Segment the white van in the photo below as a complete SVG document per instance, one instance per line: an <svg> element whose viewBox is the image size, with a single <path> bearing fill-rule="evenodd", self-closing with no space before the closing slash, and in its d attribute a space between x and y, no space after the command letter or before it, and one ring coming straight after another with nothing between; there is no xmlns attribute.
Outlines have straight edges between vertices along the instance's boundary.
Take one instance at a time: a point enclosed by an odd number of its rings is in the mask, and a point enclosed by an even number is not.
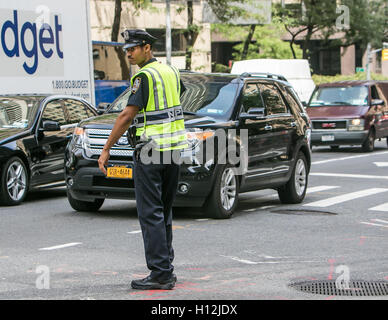
<svg viewBox="0 0 388 320"><path fill-rule="evenodd" d="M270 73L284 76L291 85L292 85L299 96L300 100L307 103L315 87L315 85L311 77L310 68L308 60L304 59L251 59L253 60L234 61L231 71L232 74L241 74L245 72L252 73Z"/></svg>

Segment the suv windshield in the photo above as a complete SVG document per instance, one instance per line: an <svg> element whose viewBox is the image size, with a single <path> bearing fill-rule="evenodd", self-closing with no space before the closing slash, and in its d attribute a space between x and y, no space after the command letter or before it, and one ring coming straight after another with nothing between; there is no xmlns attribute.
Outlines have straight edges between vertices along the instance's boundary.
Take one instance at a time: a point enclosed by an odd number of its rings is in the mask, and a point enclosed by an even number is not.
<svg viewBox="0 0 388 320"><path fill-rule="evenodd" d="M128 100L131 93L131 90L128 88L114 101L107 111L109 113L121 112L127 105Z"/></svg>
<svg viewBox="0 0 388 320"><path fill-rule="evenodd" d="M207 78L202 77L199 79L193 77L183 76L182 80L186 89L181 98L181 102L182 108L185 113L203 115L227 120L231 113L238 87L238 84L227 81L223 82L209 82ZM108 111L109 113L120 112L126 107L131 92L128 88L111 106Z"/></svg>
<svg viewBox="0 0 388 320"><path fill-rule="evenodd" d="M185 112L227 120L231 114L238 89L238 84L229 82L206 82L206 78L205 81L200 81L184 82L186 89L181 99L182 108Z"/></svg>
<svg viewBox="0 0 388 320"><path fill-rule="evenodd" d="M314 93L308 106L316 107L314 106L338 105L363 106L368 104L368 87L364 86L350 86L346 87L324 87L320 88L316 91Z"/></svg>
<svg viewBox="0 0 388 320"><path fill-rule="evenodd" d="M40 100L45 97L37 96L0 96L0 128L26 128L30 126L32 122L35 117L39 104Z"/></svg>

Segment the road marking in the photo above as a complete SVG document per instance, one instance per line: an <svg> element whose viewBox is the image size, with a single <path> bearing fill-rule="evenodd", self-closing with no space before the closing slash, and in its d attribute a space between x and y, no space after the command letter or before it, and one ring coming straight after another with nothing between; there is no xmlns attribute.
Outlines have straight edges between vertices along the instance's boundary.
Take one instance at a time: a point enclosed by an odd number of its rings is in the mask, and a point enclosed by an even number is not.
<svg viewBox="0 0 388 320"><path fill-rule="evenodd" d="M258 209L264 210L267 209L275 207L274 205L269 205L267 206L259 207Z"/></svg>
<svg viewBox="0 0 388 320"><path fill-rule="evenodd" d="M373 226L379 226L383 227L388 228L388 226L386 225L379 224L366 222L361 222L359 223Z"/></svg>
<svg viewBox="0 0 388 320"><path fill-rule="evenodd" d="M378 167L388 167L388 162L372 162Z"/></svg>
<svg viewBox="0 0 388 320"><path fill-rule="evenodd" d="M317 176L336 177L352 178L371 179L379 179L388 180L388 176L384 176L368 175L350 174L332 173L320 173L314 172L316 173L310 173L310 176Z"/></svg>
<svg viewBox="0 0 388 320"><path fill-rule="evenodd" d="M137 234L143 232L140 230L134 230L136 231L126 232L129 234Z"/></svg>
<svg viewBox="0 0 388 320"><path fill-rule="evenodd" d="M311 193L323 191L329 190L337 188L339 188L339 186L326 186L324 185L322 186L308 187L306 193Z"/></svg>
<svg viewBox="0 0 388 320"><path fill-rule="evenodd" d="M359 198L376 194L388 191L388 189L382 188L374 188L370 189L367 189L355 192L349 193L343 195L337 196L322 200L306 204L303 205L305 206L326 207L336 204L348 201Z"/></svg>
<svg viewBox="0 0 388 320"><path fill-rule="evenodd" d="M339 158L326 160L312 162L311 164L313 165L317 164L321 164L328 163L336 161L342 161L346 160L359 158L373 156L377 155L381 155L388 154L387 150L386 152L381 152L368 154L364 155L352 156Z"/></svg>
<svg viewBox="0 0 388 320"><path fill-rule="evenodd" d="M384 204L379 205L372 208L367 209L369 210L380 211L388 211L388 203L384 203Z"/></svg>
<svg viewBox="0 0 388 320"><path fill-rule="evenodd" d="M42 251L54 250L59 249L70 247L82 244L83 243L79 243L77 242L75 243L70 243L56 246L44 248L40 248L39 250Z"/></svg>
<svg viewBox="0 0 388 320"><path fill-rule="evenodd" d="M221 257L225 257L242 263L249 264L277 264L281 262L270 261L264 262L257 262L244 259L241 259L237 257L232 256L228 256L220 255Z"/></svg>
<svg viewBox="0 0 388 320"><path fill-rule="evenodd" d="M371 221L377 222L384 223L388 224L388 221L380 219L372 219Z"/></svg>

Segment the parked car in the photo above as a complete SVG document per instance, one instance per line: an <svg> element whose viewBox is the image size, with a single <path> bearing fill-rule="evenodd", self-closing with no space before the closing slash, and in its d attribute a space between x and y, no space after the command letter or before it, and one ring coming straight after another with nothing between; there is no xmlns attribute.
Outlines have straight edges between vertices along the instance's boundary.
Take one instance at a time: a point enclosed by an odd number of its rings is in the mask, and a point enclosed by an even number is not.
<svg viewBox="0 0 388 320"><path fill-rule="evenodd" d="M374 143L376 139L388 138L388 81L343 81L337 82L322 84L317 87L313 93L306 109L307 112L312 122L312 145L326 145L332 148L337 148L341 145L361 145L363 151L370 152L374 150Z"/></svg>
<svg viewBox="0 0 388 320"><path fill-rule="evenodd" d="M71 138L74 128L81 121L97 114L96 110L86 101L77 97L61 95L26 95L0 95L0 203L7 205L16 205L21 203L25 198L29 189L34 188L41 188L53 186L60 184L64 185L64 154L65 148Z"/></svg>
<svg viewBox="0 0 388 320"><path fill-rule="evenodd" d="M277 190L281 201L287 203L300 203L305 197L311 160L309 143L310 135L310 123L301 103L290 84L273 75L254 75L206 74L191 72L182 72L182 79L186 88L181 101L184 112L185 124L190 147L181 152L183 159L175 206L202 206L209 215L216 218L230 218L237 206L239 193L262 189L272 188ZM76 129L72 140L67 147L65 155L65 171L68 199L71 206L78 211L96 211L101 207L105 198L128 199L135 199L133 179L108 178L99 170L97 161L119 112L125 108L131 90L127 90L115 100L103 115L82 121ZM133 150L128 144L128 138L124 135L110 151L109 166L133 168ZM248 154L247 172L238 175L235 165L218 161L228 152L235 151L239 154L243 148ZM234 129L236 133L236 150L229 148L215 148L218 142L216 132L225 132L226 137ZM216 149L214 157L203 163L196 161L200 154L205 154L206 147ZM244 129L248 140L240 139Z"/></svg>

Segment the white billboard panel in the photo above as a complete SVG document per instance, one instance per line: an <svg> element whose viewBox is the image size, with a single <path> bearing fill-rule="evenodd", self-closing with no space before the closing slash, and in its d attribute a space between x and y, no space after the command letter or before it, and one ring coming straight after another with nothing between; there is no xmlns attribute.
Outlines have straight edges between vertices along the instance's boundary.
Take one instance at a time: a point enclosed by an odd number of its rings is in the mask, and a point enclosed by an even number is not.
<svg viewBox="0 0 388 320"><path fill-rule="evenodd" d="M94 104L94 88L93 65L91 50L89 15L89 0L20 0L14 1L0 0L0 94L13 94L32 93L43 94L47 93L68 94L79 96Z"/></svg>

